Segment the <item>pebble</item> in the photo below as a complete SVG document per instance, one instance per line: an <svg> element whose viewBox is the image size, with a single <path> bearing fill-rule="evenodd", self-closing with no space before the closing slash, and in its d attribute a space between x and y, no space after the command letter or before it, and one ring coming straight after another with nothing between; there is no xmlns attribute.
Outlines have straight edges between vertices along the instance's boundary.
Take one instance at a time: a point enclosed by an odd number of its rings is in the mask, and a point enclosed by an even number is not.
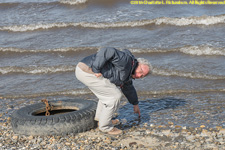
<svg viewBox="0 0 225 150"><path fill-rule="evenodd" d="M201 125L200 128L205 128L205 125Z"/></svg>
<svg viewBox="0 0 225 150"><path fill-rule="evenodd" d="M131 147L137 144L136 142L133 142L129 143L129 146Z"/></svg>
<svg viewBox="0 0 225 150"><path fill-rule="evenodd" d="M70 142L66 142L65 145L70 146L72 144Z"/></svg>
<svg viewBox="0 0 225 150"><path fill-rule="evenodd" d="M132 135L135 136L141 135L141 132L133 132Z"/></svg>
<svg viewBox="0 0 225 150"><path fill-rule="evenodd" d="M162 133L163 134L166 136L169 136L170 134L170 130L163 130Z"/></svg>
<svg viewBox="0 0 225 150"><path fill-rule="evenodd" d="M175 128L183 128L181 126L177 125L176 124Z"/></svg>
<svg viewBox="0 0 225 150"><path fill-rule="evenodd" d="M26 139L31 140L34 138L32 135L31 135Z"/></svg>
<svg viewBox="0 0 225 150"><path fill-rule="evenodd" d="M145 134L150 134L152 132L149 130L144 131L147 133Z"/></svg>
<svg viewBox="0 0 225 150"><path fill-rule="evenodd" d="M219 133L217 134L223 134L225 137L225 129L220 129Z"/></svg>
<svg viewBox="0 0 225 150"><path fill-rule="evenodd" d="M174 125L174 123L172 122L168 122L169 125Z"/></svg>
<svg viewBox="0 0 225 150"><path fill-rule="evenodd" d="M104 143L111 144L111 140L104 140Z"/></svg>
<svg viewBox="0 0 225 150"><path fill-rule="evenodd" d="M15 135L12 137L12 139L17 140L19 136Z"/></svg>
<svg viewBox="0 0 225 150"><path fill-rule="evenodd" d="M139 144L138 146L139 148L143 148L146 147L142 144Z"/></svg>
<svg viewBox="0 0 225 150"><path fill-rule="evenodd" d="M41 146L46 145L46 142L45 141L41 142L40 145L43 145Z"/></svg>

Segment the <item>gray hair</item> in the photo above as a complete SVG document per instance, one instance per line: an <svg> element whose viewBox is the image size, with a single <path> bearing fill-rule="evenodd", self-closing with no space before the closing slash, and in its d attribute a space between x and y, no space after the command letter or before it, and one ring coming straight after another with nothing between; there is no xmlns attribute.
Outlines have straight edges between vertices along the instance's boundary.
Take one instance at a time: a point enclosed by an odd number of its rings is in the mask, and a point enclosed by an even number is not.
<svg viewBox="0 0 225 150"><path fill-rule="evenodd" d="M152 72L153 68L151 64L147 59L143 58L137 58L137 60L140 64L147 65L149 69L149 73L147 74L152 74Z"/></svg>

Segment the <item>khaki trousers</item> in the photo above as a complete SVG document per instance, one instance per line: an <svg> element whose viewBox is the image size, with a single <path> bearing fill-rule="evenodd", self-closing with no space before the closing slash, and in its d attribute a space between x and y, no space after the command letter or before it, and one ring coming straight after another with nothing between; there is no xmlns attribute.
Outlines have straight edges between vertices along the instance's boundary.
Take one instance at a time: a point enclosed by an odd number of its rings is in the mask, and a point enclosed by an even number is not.
<svg viewBox="0 0 225 150"><path fill-rule="evenodd" d="M97 97L99 99L96 111L95 120L98 121L99 121L99 129L104 132L107 132L113 129L112 120L111 122L114 113L116 112L119 106L120 100L122 96L122 95L121 91L117 88L115 84L112 83L107 79L103 77L101 77L97 78L94 74L88 73L84 71L78 66L76 68L75 74L78 80L79 80L89 88Z"/></svg>

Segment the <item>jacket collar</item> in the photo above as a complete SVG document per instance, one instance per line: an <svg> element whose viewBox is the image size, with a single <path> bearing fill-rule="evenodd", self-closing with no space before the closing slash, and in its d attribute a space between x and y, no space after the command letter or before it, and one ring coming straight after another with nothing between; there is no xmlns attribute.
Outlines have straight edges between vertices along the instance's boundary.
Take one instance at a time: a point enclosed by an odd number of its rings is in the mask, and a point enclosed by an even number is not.
<svg viewBox="0 0 225 150"><path fill-rule="evenodd" d="M136 59L135 58L136 62L134 62L134 64L132 68L132 76L134 74L137 67L138 67L138 63Z"/></svg>
<svg viewBox="0 0 225 150"><path fill-rule="evenodd" d="M133 58L132 65L132 67L130 77L130 78L135 79L133 78L132 77L132 76L135 72L135 71L138 66L138 64L137 59Z"/></svg>

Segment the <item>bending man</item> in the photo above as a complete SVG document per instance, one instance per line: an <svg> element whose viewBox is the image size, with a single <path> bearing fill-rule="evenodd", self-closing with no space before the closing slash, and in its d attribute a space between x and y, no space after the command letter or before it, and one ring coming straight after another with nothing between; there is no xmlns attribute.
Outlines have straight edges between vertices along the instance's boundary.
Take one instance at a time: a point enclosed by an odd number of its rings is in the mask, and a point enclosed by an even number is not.
<svg viewBox="0 0 225 150"><path fill-rule="evenodd" d="M119 123L119 120L112 120L113 115L118 109L121 97L122 96L121 91L132 105L134 109L134 113L138 113L140 117L140 110L138 104L138 99L137 94L132 82L132 79L137 79L145 77L147 74L151 73L152 69L151 65L146 59L142 58L136 59L129 50L125 50L121 51L110 47L100 49L97 53L96 53L82 59L78 64L75 72L77 79L86 85L97 97L99 99L95 117L95 121L99 121L99 129L103 132L114 135L121 134L122 130L116 128L112 125Z"/></svg>

